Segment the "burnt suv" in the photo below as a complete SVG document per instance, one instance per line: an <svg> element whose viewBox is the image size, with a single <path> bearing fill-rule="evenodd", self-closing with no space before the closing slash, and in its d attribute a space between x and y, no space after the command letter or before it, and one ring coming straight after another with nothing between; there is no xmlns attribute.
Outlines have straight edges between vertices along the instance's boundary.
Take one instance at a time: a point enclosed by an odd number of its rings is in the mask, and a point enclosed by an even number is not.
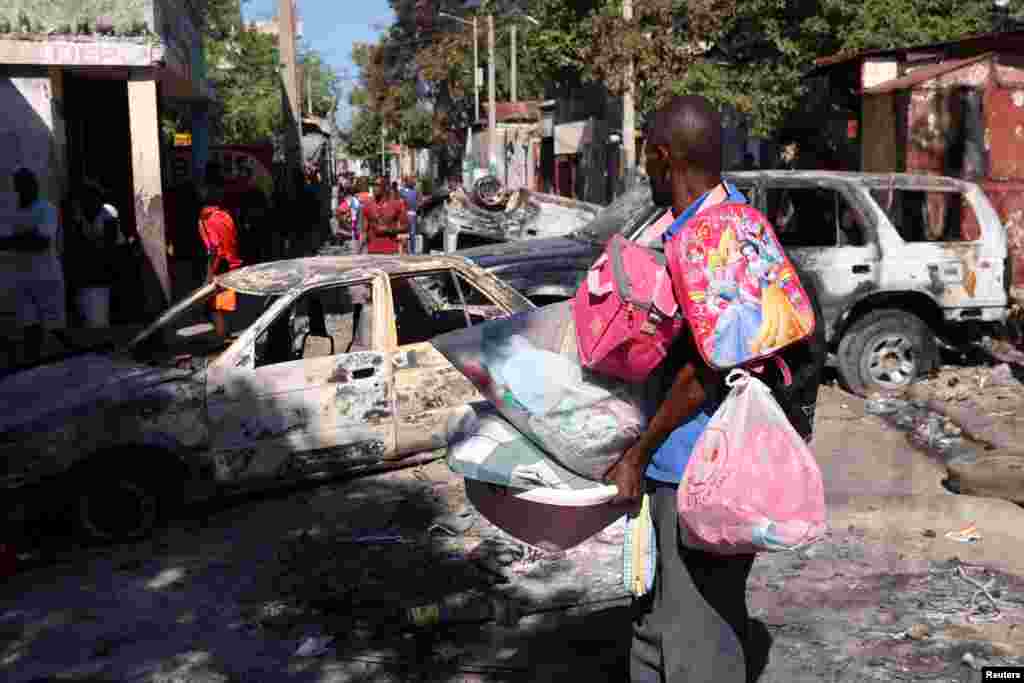
<svg viewBox="0 0 1024 683"><path fill-rule="evenodd" d="M847 388L859 394L900 389L937 364L940 342L959 342L1007 320L1009 284L1006 231L983 191L973 183L939 176L811 171L752 171L726 175L772 222L785 249L804 277L811 278L819 295L827 338L841 377ZM641 182L606 208L584 228L565 237L491 245L457 252L497 275L539 305L570 298L607 240L616 233L643 242L646 230L666 211L653 205L648 183Z"/></svg>

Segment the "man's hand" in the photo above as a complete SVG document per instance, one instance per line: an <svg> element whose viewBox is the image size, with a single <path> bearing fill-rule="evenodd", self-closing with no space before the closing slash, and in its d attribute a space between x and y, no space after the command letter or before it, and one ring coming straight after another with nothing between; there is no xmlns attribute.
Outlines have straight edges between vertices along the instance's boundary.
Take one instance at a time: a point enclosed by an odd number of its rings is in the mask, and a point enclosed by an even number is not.
<svg viewBox="0 0 1024 683"><path fill-rule="evenodd" d="M617 486L618 492L612 502L617 503L630 503L639 500L643 491L643 479L648 459L646 451L638 444L630 448L617 463L610 468L605 476L606 481Z"/></svg>

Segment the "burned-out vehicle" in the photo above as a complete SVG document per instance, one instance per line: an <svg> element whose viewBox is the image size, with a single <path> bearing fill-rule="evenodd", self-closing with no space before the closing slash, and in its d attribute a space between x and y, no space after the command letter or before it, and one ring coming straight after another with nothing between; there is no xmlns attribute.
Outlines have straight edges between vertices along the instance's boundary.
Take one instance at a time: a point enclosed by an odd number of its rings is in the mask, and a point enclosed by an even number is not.
<svg viewBox="0 0 1024 683"><path fill-rule="evenodd" d="M525 297L461 257L352 256L307 258L256 265L227 273L174 306L120 351L84 353L22 371L0 380L0 397L6 406L0 419L0 499L43 500L65 503L84 532L101 539L139 537L152 528L163 506L257 485L268 485L408 462L407 456L447 445L449 420L480 395L428 342L435 335L533 307ZM233 294L236 300L227 341L216 335L206 316L211 298Z"/></svg>
<svg viewBox="0 0 1024 683"><path fill-rule="evenodd" d="M576 231L592 221L601 210L600 206L573 199L521 189L507 192L497 190L484 194L476 191L468 193L460 189L449 194L444 202L420 211L419 227L428 249L447 253L477 245L524 241L567 234Z"/></svg>
<svg viewBox="0 0 1024 683"><path fill-rule="evenodd" d="M805 277L812 279L823 309L825 330L841 377L848 388L860 394L901 388L937 363L939 342L958 343L1006 320L1010 282L1006 232L988 199L976 184L945 177L902 174L870 174L817 171L752 171L726 175L772 222L785 249ZM649 228L665 214L651 202L649 185L643 181L615 201L585 228L565 237L479 247L458 252L497 275L538 304L571 297L606 241L615 233L646 242Z"/></svg>

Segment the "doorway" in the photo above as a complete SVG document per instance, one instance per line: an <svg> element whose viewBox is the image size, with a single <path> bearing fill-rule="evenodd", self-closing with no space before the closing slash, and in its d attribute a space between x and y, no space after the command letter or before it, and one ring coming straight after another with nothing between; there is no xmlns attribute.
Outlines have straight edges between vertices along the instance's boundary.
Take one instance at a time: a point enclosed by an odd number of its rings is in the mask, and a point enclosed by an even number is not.
<svg viewBox="0 0 1024 683"><path fill-rule="evenodd" d="M66 135L69 185L73 187L87 177L96 181L109 192L109 200L118 210L122 226L134 233L135 217L127 80L94 77L67 69L64 80Z"/></svg>

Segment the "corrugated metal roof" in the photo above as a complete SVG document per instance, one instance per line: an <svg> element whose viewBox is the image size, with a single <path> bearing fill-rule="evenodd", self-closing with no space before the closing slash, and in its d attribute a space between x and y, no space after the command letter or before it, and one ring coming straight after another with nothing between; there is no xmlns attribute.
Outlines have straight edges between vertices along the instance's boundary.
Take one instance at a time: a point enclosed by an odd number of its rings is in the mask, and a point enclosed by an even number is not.
<svg viewBox="0 0 1024 683"><path fill-rule="evenodd" d="M828 67L876 56L887 56L916 51L924 51L956 47L984 49L988 52L1004 48L1010 45L1024 47L1024 30L1017 30L966 36L957 40L900 47L870 49L858 52L842 53L817 59L814 63L816 67Z"/></svg>
<svg viewBox="0 0 1024 683"><path fill-rule="evenodd" d="M971 58L955 60L949 60L933 65L918 68L904 76L884 82L874 87L863 90L862 95L878 95L908 89L943 75L972 64L991 59L994 53L989 52Z"/></svg>

